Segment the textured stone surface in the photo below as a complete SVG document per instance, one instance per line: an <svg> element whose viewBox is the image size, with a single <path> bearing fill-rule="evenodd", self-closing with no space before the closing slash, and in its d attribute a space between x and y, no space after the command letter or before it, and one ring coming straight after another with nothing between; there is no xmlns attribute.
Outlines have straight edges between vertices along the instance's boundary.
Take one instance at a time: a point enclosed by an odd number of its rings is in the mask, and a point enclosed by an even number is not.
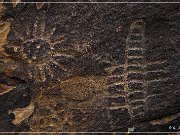
<svg viewBox="0 0 180 135"><path fill-rule="evenodd" d="M1 72L0 83L7 86L8 88L13 86L14 90L8 91L4 94L0 95L0 109L1 113L0 120L0 125L6 125L0 127L0 131L56 131L60 132L64 131L79 132L84 131L88 132L117 131L128 131L128 128L134 127L135 131L170 131L169 126L176 126L176 129L172 131L178 131L180 111L180 59L179 30L180 4L138 4L132 3L104 4L59 4L13 3L3 4L5 10L1 14L2 27L0 37L1 38L0 47L1 55L0 64ZM12 124L16 119L16 113L7 113L10 112L16 112L22 108L21 116L28 116L22 113L27 112L29 117L24 120L19 124ZM34 112L23 111L23 108L28 108L29 103L34 105Z"/></svg>

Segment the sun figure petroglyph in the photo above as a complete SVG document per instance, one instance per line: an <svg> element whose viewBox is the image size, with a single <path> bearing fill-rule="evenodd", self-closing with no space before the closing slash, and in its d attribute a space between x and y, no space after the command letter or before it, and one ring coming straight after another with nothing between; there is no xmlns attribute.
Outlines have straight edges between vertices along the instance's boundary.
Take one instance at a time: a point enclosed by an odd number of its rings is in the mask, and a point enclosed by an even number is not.
<svg viewBox="0 0 180 135"><path fill-rule="evenodd" d="M34 25L33 31L30 31L28 26L26 29L26 35L22 35L15 31L14 32L14 33L18 39L22 43L16 45L11 43L6 46L7 52L11 53L18 54L20 59L22 59L28 66L28 70L29 78L34 80L36 82L45 82L47 78L47 76L53 77L52 68L59 68L62 72L66 72L67 70L65 66L59 63L54 59L58 57L71 58L73 59L73 56L71 55L66 54L65 52L61 52L57 53L56 51L57 51L54 47L62 42L62 38L61 37L55 41L52 41L50 37L52 36L56 28L54 24L51 29L52 30L46 31L45 16L46 18L45 13L42 13L40 17L37 17L36 21Z"/></svg>

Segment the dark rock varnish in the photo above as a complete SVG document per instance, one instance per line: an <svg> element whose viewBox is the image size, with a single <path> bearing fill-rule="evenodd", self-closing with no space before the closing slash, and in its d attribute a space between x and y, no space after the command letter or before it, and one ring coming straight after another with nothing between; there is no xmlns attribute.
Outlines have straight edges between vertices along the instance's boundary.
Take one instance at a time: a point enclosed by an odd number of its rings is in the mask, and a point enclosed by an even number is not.
<svg viewBox="0 0 180 135"><path fill-rule="evenodd" d="M30 131L55 131L62 132L73 131L77 132L84 131L90 132L115 131L127 131L129 127L135 127L135 131L149 131L149 128L154 131L168 131L168 124L173 123L177 125L180 109L180 68L179 21L180 4L91 4L55 4L51 3L39 4L33 3L29 4L21 3L16 4L3 4L6 8L5 12L2 17L2 20L9 21L11 25L9 33L7 37L7 41L3 46L3 51L9 59L2 58L2 72L6 73L6 69L10 68L7 76L19 78L24 81L29 91L28 92L31 96L30 100L35 106L35 110L27 122L20 125L16 125L13 129L15 131L24 129L23 125L28 125ZM5 64L10 66L5 69ZM167 116L171 117L168 120Z"/></svg>

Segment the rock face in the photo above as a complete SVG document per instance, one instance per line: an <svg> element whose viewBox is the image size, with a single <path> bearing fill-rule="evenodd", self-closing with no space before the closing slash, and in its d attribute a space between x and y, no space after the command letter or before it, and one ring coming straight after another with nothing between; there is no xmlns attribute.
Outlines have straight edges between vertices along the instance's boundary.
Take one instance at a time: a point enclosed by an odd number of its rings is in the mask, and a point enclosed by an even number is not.
<svg viewBox="0 0 180 135"><path fill-rule="evenodd" d="M128 131L128 128L133 128L134 131L178 131L179 126L180 106L180 44L179 40L180 34L179 30L180 4L144 4L126 3L110 4L80 3L76 4L54 3L7 3L3 4L4 12L1 13L1 18L2 24L0 48L1 54L0 61L1 75L0 79L2 86L6 85L7 91L0 95L0 110L2 113L0 125L7 125L0 127L0 131L29 131L33 132L42 131L69 132L99 132ZM176 129L172 129L168 126L176 126ZM24 109L31 107L30 111Z"/></svg>

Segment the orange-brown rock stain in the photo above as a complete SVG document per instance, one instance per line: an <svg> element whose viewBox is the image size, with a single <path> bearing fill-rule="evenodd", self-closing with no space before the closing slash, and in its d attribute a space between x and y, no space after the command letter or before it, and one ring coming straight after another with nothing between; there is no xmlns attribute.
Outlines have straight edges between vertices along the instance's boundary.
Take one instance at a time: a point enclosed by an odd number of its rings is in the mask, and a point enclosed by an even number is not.
<svg viewBox="0 0 180 135"><path fill-rule="evenodd" d="M1 61L0 66L0 70L1 70L8 75L12 75L11 74L17 66L17 65L14 59L11 58L6 52L4 47L7 42L8 42L7 39L9 33L11 29L11 23L6 21L6 22L1 21L0 24L0 59Z"/></svg>
<svg viewBox="0 0 180 135"><path fill-rule="evenodd" d="M35 106L35 110L34 114L32 118L33 122L30 126L30 130L33 131L46 130L63 131L78 131L77 127L75 126L77 121L73 121L75 117L82 117L82 120L77 123L82 124L83 124L82 127L87 126L91 123L94 123L94 120L89 119L84 116L77 116L72 112L75 111L85 113L91 110L92 109L99 109L104 107L107 106L104 101L104 97L108 96L108 94L106 90L107 86L107 80L105 77L89 76L75 76L63 81L59 84L55 84L56 86L49 88L48 93L52 92L51 93L55 92L57 95L44 94L47 92L41 92L43 93L33 99L33 100L37 106ZM47 90L44 89L44 91L47 91ZM48 114L43 114L43 113L47 113Z"/></svg>
<svg viewBox="0 0 180 135"><path fill-rule="evenodd" d="M3 47L6 42L6 40L10 30L10 22L1 22L0 25L0 50L1 52L5 50L4 49Z"/></svg>
<svg viewBox="0 0 180 135"><path fill-rule="evenodd" d="M0 17L5 9L5 7L3 5L3 0L0 0Z"/></svg>
<svg viewBox="0 0 180 135"><path fill-rule="evenodd" d="M68 101L68 105L70 109L81 109L83 110L95 108L102 108L106 106L105 102L105 98L108 97L107 86L107 79L106 77L94 76L76 76L61 82L61 95L62 99L64 99Z"/></svg>
<svg viewBox="0 0 180 135"><path fill-rule="evenodd" d="M85 76L78 76L71 78L67 80L61 82L61 88L62 96L66 98L77 100L79 100L79 101L88 99L91 96L93 96L93 94L98 93L102 91L106 88L106 83L107 81L105 77L101 77Z"/></svg>

